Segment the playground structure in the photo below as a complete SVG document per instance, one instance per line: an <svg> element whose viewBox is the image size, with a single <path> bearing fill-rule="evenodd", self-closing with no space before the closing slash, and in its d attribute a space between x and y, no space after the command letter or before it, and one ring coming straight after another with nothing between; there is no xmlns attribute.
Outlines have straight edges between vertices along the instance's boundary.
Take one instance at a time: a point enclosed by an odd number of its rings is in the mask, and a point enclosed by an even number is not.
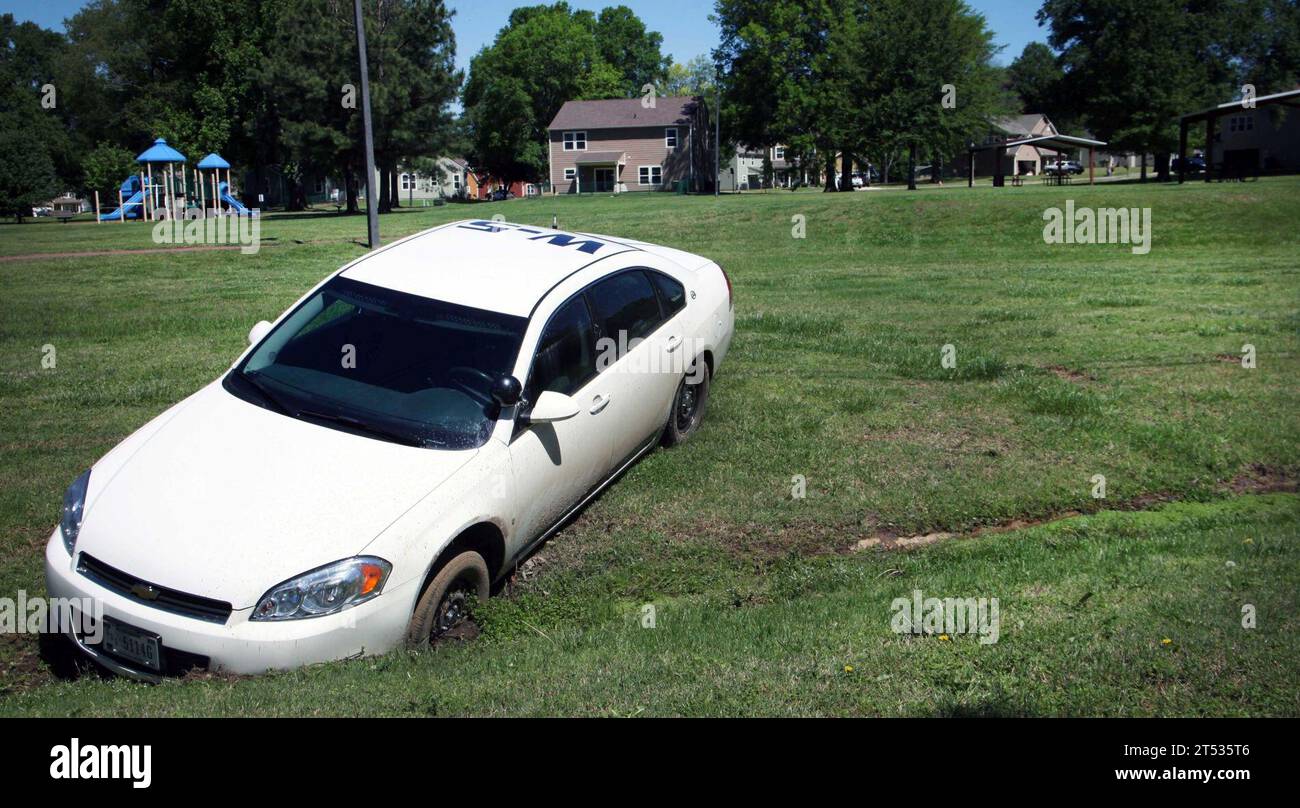
<svg viewBox="0 0 1300 808"><path fill-rule="evenodd" d="M193 168L194 194L190 194L187 158L159 137L151 147L140 154L135 161L142 166L140 173L129 176L119 188L117 209L101 213L98 192L94 195L98 222L134 220L156 221L164 219L200 218L230 214L256 216L258 211L248 209L230 193L230 164L216 153L209 154ZM211 209L207 205L209 188L211 192ZM226 180L220 178L222 169L226 170Z"/></svg>
<svg viewBox="0 0 1300 808"><path fill-rule="evenodd" d="M220 206L218 202L224 203L231 211L238 215L251 215L251 211L229 193L230 164L217 153L210 153L196 165L196 185L199 190L199 206L206 211L205 197L210 187L216 215L220 215ZM226 180L222 181L220 177L223 168L226 173ZM206 171L212 172L210 177L203 176Z"/></svg>

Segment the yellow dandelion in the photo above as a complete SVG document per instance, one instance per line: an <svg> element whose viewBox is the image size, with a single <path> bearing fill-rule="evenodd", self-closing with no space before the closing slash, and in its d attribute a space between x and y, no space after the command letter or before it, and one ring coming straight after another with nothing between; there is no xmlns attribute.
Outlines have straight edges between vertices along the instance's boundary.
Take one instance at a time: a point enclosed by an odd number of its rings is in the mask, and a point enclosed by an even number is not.
<svg viewBox="0 0 1300 808"><path fill-rule="evenodd" d="M852 673L854 670L853 666L849 665L845 665L844 668L844 672L847 673Z"/></svg>
<svg viewBox="0 0 1300 808"><path fill-rule="evenodd" d="M1172 644L1172 639L1168 638L1164 638L1161 640L1161 644L1167 646Z"/></svg>
<svg viewBox="0 0 1300 808"><path fill-rule="evenodd" d="M941 641L949 641L950 639L949 635L945 634L940 634L938 638Z"/></svg>
<svg viewBox="0 0 1300 808"><path fill-rule="evenodd" d="M1253 544L1253 538L1247 537L1248 538L1244 539L1243 544Z"/></svg>

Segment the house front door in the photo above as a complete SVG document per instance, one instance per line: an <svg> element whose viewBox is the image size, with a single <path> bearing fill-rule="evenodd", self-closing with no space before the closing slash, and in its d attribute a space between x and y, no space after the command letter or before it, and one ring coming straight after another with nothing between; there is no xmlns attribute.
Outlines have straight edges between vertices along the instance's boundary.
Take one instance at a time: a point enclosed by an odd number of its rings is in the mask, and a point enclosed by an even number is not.
<svg viewBox="0 0 1300 808"><path fill-rule="evenodd" d="M594 192L612 192L614 187L614 168L595 168L593 188Z"/></svg>

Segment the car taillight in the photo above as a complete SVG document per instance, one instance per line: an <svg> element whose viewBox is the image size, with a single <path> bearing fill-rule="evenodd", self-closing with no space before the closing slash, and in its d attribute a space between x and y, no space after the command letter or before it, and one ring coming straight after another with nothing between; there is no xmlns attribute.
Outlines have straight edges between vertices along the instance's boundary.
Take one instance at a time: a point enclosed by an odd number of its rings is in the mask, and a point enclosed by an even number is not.
<svg viewBox="0 0 1300 808"><path fill-rule="evenodd" d="M723 275L727 288L729 308L734 308L734 304L732 283L727 273L719 265L719 268Z"/></svg>

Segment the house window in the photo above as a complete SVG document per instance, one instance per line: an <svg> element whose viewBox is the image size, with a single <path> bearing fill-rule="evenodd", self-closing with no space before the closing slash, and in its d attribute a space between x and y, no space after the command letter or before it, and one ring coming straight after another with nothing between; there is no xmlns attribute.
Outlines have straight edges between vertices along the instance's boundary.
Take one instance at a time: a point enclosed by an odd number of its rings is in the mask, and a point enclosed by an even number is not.
<svg viewBox="0 0 1300 808"><path fill-rule="evenodd" d="M662 171L661 166L656 165L652 166L639 166L639 184L645 186L658 186L662 184Z"/></svg>
<svg viewBox="0 0 1300 808"><path fill-rule="evenodd" d="M564 168L564 179L567 181L571 181L575 179L576 175L576 168L572 167Z"/></svg>
<svg viewBox="0 0 1300 808"><path fill-rule="evenodd" d="M587 133L583 131L563 132L563 151L569 151L586 150L587 146Z"/></svg>
<svg viewBox="0 0 1300 808"><path fill-rule="evenodd" d="M1253 115L1240 115L1238 116L1233 116L1229 118L1229 132L1242 132L1253 131Z"/></svg>
<svg viewBox="0 0 1300 808"><path fill-rule="evenodd" d="M411 189L412 176L408 174L404 173L400 175L400 184L401 190L406 191Z"/></svg>
<svg viewBox="0 0 1300 808"><path fill-rule="evenodd" d="M460 173L452 173L452 185L454 190L458 191L461 189L462 181Z"/></svg>
<svg viewBox="0 0 1300 808"><path fill-rule="evenodd" d="M665 147L669 149L676 149L678 145L678 130L675 128L665 128Z"/></svg>
<svg viewBox="0 0 1300 808"><path fill-rule="evenodd" d="M313 191L314 194L323 194L326 192L325 181L323 178L314 180Z"/></svg>
<svg viewBox="0 0 1300 808"><path fill-rule="evenodd" d="M777 146L774 150L774 160L785 160L785 148L782 146Z"/></svg>

